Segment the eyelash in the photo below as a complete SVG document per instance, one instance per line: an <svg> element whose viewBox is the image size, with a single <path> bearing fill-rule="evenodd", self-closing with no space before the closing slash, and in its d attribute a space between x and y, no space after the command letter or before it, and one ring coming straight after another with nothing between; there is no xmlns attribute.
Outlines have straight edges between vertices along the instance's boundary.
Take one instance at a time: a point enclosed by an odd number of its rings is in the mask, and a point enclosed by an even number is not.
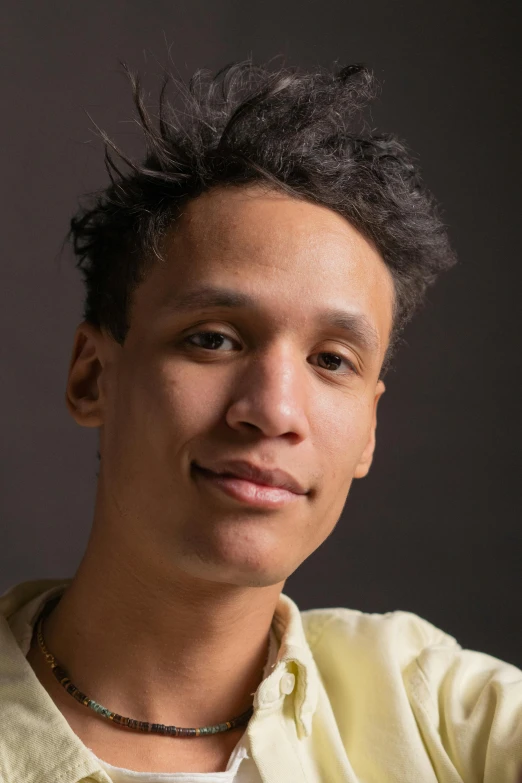
<svg viewBox="0 0 522 783"><path fill-rule="evenodd" d="M202 350L208 350L213 351L213 349L200 346L190 342L191 338L197 337L202 335L209 336L219 336L232 341L234 339L225 334L217 331L209 331L207 330L194 333L186 337L183 341L194 347L199 348ZM322 355L336 357L345 362L349 368L350 373L358 374L355 365L345 357L339 354L332 352L321 352L317 355ZM333 373L337 375L342 373ZM321 369L327 369L326 367Z"/></svg>

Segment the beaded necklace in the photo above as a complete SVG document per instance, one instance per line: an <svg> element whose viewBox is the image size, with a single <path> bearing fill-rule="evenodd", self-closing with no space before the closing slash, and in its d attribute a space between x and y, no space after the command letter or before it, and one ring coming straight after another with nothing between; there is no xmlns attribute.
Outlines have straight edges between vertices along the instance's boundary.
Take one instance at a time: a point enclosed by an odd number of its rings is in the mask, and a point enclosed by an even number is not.
<svg viewBox="0 0 522 783"><path fill-rule="evenodd" d="M60 666L53 655L46 647L43 635L43 620L50 610L50 606L46 611L42 612L37 622L36 633L39 646L56 679L64 689L80 703L88 707L104 718L109 720L116 724L136 731L164 735L182 737L194 737L222 733L247 724L253 713L253 706L240 715L228 721L214 725L195 728L187 728L135 720L121 715L110 710L84 694L73 684L64 668Z"/></svg>

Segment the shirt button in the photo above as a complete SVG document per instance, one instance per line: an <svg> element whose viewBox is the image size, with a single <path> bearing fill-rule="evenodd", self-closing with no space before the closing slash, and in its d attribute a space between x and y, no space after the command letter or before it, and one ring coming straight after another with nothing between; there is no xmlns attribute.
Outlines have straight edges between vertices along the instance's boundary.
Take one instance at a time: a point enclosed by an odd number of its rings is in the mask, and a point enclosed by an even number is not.
<svg viewBox="0 0 522 783"><path fill-rule="evenodd" d="M294 689L295 685L295 675L291 673L286 673L281 677L280 684L280 690L282 694L287 695L292 693Z"/></svg>

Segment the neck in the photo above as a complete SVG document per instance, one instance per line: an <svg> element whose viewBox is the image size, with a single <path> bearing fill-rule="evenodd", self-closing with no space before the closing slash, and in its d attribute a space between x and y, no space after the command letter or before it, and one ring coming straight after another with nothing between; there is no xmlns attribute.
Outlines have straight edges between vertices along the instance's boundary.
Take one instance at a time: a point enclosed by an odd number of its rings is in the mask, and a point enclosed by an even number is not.
<svg viewBox="0 0 522 783"><path fill-rule="evenodd" d="M245 587L198 580L170 569L167 575L157 567L147 569L138 565L123 541L112 547L99 535L93 534L79 569L60 601L45 622L45 638L47 646L78 688L110 710L140 720L189 727L208 725L228 720L244 712L253 702L252 696L260 682L267 655L270 625L283 584L266 587Z"/></svg>

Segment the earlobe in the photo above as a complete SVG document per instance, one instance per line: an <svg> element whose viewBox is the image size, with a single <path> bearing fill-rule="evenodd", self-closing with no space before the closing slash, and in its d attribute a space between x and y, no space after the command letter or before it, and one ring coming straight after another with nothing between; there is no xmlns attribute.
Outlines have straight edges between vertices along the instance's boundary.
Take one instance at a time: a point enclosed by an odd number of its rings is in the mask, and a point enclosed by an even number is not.
<svg viewBox="0 0 522 783"><path fill-rule="evenodd" d="M76 422L82 426L91 427L99 427L102 423L102 411L99 382L102 365L100 360L101 344L103 337L99 329L84 321L76 328L69 368L65 397L66 406Z"/></svg>
<svg viewBox="0 0 522 783"><path fill-rule="evenodd" d="M376 387L376 391L373 403L373 412L369 436L369 438L354 474L354 478L362 478L367 475L372 464L376 441L377 409L379 400L385 390L385 386L383 381L379 380Z"/></svg>

